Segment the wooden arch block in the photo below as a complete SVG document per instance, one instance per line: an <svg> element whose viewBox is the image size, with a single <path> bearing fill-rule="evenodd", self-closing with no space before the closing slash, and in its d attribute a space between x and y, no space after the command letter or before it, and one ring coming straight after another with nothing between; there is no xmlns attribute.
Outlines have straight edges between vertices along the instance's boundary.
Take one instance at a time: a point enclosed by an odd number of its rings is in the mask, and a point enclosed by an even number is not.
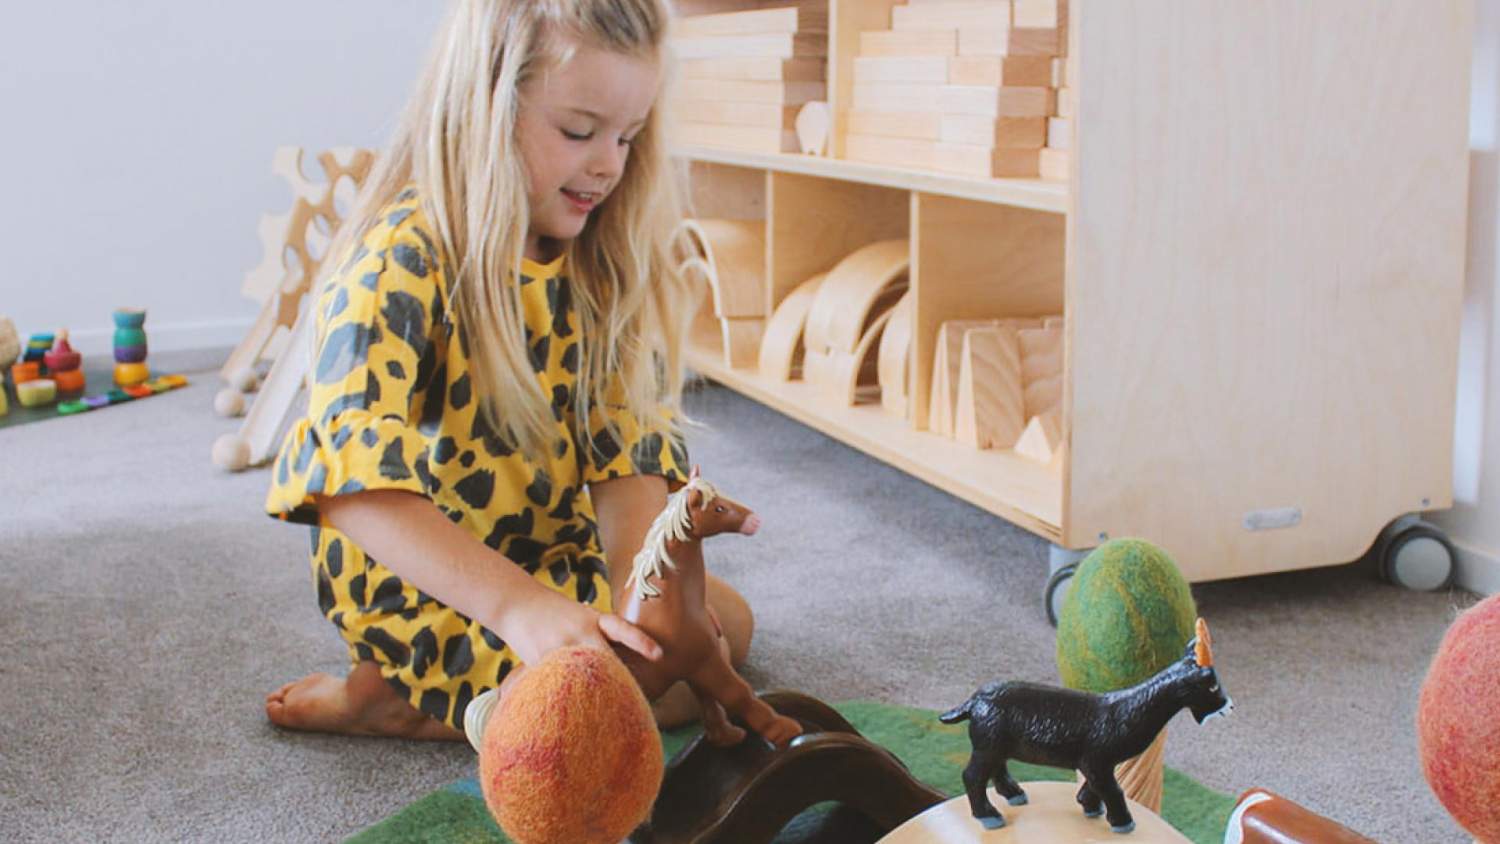
<svg viewBox="0 0 1500 844"><path fill-rule="evenodd" d="M893 306L906 289L910 258L909 242L905 239L893 239L868 244L842 259L828 274L808 315L805 338L810 351L854 352L871 322L880 312Z"/></svg>
<svg viewBox="0 0 1500 844"><path fill-rule="evenodd" d="M693 219L681 223L682 229L713 271L711 275L715 315L723 319L765 316L765 222L757 220Z"/></svg>
<svg viewBox="0 0 1500 844"><path fill-rule="evenodd" d="M778 381L795 380L800 377L805 353L803 335L807 316L819 288L827 274L820 273L803 282L784 298L770 319L760 345L758 368L761 376Z"/></svg>
<svg viewBox="0 0 1500 844"><path fill-rule="evenodd" d="M911 345L913 333L913 319L914 299L909 290L891 311L891 316L882 334L878 354L877 373L883 409L899 417L906 417L909 406Z"/></svg>

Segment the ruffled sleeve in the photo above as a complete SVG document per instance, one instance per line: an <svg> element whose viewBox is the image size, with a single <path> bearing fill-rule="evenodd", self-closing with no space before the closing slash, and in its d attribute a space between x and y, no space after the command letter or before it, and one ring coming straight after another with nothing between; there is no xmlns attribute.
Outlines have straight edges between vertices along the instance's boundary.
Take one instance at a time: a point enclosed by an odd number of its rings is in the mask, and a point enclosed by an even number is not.
<svg viewBox="0 0 1500 844"><path fill-rule="evenodd" d="M391 489L429 495L431 478L427 463L430 444L421 429L423 397L433 377L443 336L440 266L429 238L409 223L371 232L331 280L316 305L320 341L313 358L308 412L289 432L276 462L266 505L268 514L290 521L317 524L316 497L347 494L364 490Z"/></svg>

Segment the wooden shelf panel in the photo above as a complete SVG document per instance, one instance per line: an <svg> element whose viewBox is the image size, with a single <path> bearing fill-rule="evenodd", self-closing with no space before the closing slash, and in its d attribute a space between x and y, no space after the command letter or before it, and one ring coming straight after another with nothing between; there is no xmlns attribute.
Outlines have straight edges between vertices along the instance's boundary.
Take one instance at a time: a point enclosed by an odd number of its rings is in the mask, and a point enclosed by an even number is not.
<svg viewBox="0 0 1500 844"><path fill-rule="evenodd" d="M694 146L680 146L674 149L676 156L690 160L788 173L794 173L974 200L1065 215L1070 201L1067 183L1032 179L972 179L925 171L896 168L808 155L755 153Z"/></svg>
<svg viewBox="0 0 1500 844"><path fill-rule="evenodd" d="M878 404L842 406L800 382L772 382L751 371L727 368L718 352L697 347L689 351L688 364L695 371L780 412L1052 542L1060 542L1062 483L1058 471L1009 451L977 450L929 432L913 430L906 421L884 412Z"/></svg>

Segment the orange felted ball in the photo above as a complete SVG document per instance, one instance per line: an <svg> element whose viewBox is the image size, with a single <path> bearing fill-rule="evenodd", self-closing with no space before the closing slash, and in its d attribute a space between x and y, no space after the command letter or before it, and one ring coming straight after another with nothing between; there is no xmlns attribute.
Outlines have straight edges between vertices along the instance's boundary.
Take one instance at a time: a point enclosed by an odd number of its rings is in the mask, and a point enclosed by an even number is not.
<svg viewBox="0 0 1500 844"><path fill-rule="evenodd" d="M1435 795L1454 818L1482 844L1500 844L1500 595L1490 596L1462 614L1452 623L1433 659L1421 689L1417 714L1418 747L1424 775Z"/></svg>
<svg viewBox="0 0 1500 844"><path fill-rule="evenodd" d="M488 807L503 830L519 844L549 844L553 842L617 844L647 818L660 789L664 770L662 743L646 699L628 670L613 654L584 646L555 651L527 670L506 691L484 729L479 762L479 782Z"/></svg>

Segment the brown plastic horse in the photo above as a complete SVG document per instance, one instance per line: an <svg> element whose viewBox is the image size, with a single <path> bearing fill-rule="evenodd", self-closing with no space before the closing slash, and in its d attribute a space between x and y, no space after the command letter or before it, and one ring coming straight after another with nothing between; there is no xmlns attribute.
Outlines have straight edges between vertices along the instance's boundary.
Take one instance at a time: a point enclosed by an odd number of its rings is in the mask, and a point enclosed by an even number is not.
<svg viewBox="0 0 1500 844"><path fill-rule="evenodd" d="M721 496L713 486L701 478L695 465L688 483L669 497L666 506L651 527L625 586L631 587L615 611L655 639L664 650L660 660L652 662L621 646L615 648L650 700L658 699L678 680L686 681L700 702L706 739L715 745L730 746L744 740L745 730L729 722L726 710L776 746L783 746L802 731L799 722L781 715L755 695L749 685L735 671L719 646L720 630L706 603L706 579L701 540L722 533L754 534L761 524L759 518L742 504Z"/></svg>

